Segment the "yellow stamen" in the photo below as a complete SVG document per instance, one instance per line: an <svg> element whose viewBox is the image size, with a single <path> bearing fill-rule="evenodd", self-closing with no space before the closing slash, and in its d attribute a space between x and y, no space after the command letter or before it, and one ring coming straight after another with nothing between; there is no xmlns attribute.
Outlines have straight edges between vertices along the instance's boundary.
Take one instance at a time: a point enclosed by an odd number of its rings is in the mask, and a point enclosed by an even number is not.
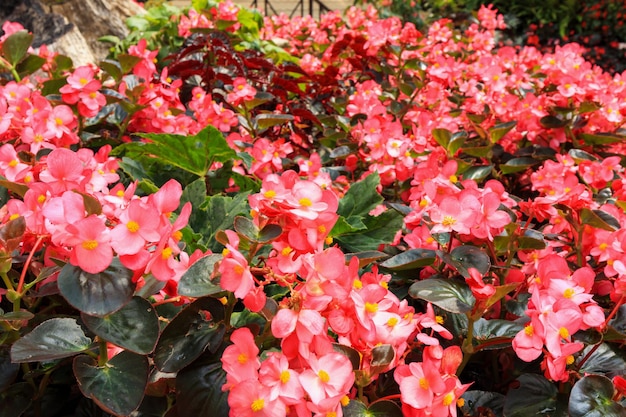
<svg viewBox="0 0 626 417"><path fill-rule="evenodd" d="M136 233L140 229L140 225L135 221L131 220L126 225L127 229L132 233Z"/></svg>
<svg viewBox="0 0 626 417"><path fill-rule="evenodd" d="M448 227L453 225L458 221L451 216L444 216L444 218L442 222L442 225Z"/></svg>
<svg viewBox="0 0 626 417"><path fill-rule="evenodd" d="M240 364L244 364L247 363L248 359L248 357L246 353L240 353L237 358L237 360Z"/></svg>
<svg viewBox="0 0 626 417"><path fill-rule="evenodd" d="M98 242L95 240L87 240L83 242L82 243L81 245L84 249L89 250L93 250L97 248L98 246Z"/></svg>
<svg viewBox="0 0 626 417"><path fill-rule="evenodd" d="M281 372L280 377L279 377L282 384L283 384L287 383L290 379L290 374L288 370L285 370Z"/></svg>
<svg viewBox="0 0 626 417"><path fill-rule="evenodd" d="M270 199L275 197L276 196L276 192L273 190L268 190L263 193L264 197Z"/></svg>
<svg viewBox="0 0 626 417"><path fill-rule="evenodd" d="M565 327L561 327L559 330L559 335L562 337L560 338L567 339L569 336L569 332Z"/></svg>
<svg viewBox="0 0 626 417"><path fill-rule="evenodd" d="M330 379L330 378L329 374L325 371L324 370L320 370L318 373L318 376L323 383L328 383Z"/></svg>
<svg viewBox="0 0 626 417"><path fill-rule="evenodd" d="M525 325L524 331L526 335L532 337L534 334L534 327L531 325L527 325L526 327Z"/></svg>
<svg viewBox="0 0 626 417"><path fill-rule="evenodd" d="M568 299L572 297L575 293L575 292L572 288L568 288L564 290L563 295L564 298L568 298Z"/></svg>
<svg viewBox="0 0 626 417"><path fill-rule="evenodd" d="M264 407L264 399L260 398L258 398L252 402L251 407L252 411L255 412L261 411Z"/></svg>
<svg viewBox="0 0 626 417"><path fill-rule="evenodd" d="M306 198L301 198L299 201L299 203L301 206L308 207L312 206L312 202L310 199Z"/></svg>
<svg viewBox="0 0 626 417"><path fill-rule="evenodd" d="M388 319L387 324L389 327L393 327L396 326L399 320L395 317L392 317Z"/></svg>
<svg viewBox="0 0 626 417"><path fill-rule="evenodd" d="M446 407L453 403L454 397L454 396L452 392L451 392L447 394L443 397L442 403Z"/></svg>
<svg viewBox="0 0 626 417"><path fill-rule="evenodd" d="M419 384L420 388L425 389L423 390L428 390L429 388L429 383L427 379L422 377L422 378L419 379Z"/></svg>
<svg viewBox="0 0 626 417"><path fill-rule="evenodd" d="M161 256L163 260L166 260L172 256L172 249L168 247L163 250Z"/></svg>
<svg viewBox="0 0 626 417"><path fill-rule="evenodd" d="M369 313L376 313L378 309L378 304L376 303L372 303L366 302L365 305L365 310Z"/></svg>

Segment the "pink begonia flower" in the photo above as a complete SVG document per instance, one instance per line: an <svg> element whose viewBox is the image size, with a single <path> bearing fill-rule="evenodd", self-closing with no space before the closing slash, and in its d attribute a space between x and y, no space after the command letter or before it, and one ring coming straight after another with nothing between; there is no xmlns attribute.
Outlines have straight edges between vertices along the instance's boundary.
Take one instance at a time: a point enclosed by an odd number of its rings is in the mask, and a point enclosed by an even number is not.
<svg viewBox="0 0 626 417"><path fill-rule="evenodd" d="M278 398L272 399L270 396L270 389L260 384L255 380L246 380L237 384L232 387L228 396L228 403L230 408L229 417L282 417L286 416L287 406Z"/></svg>
<svg viewBox="0 0 626 417"><path fill-rule="evenodd" d="M10 181L17 181L23 179L26 173L30 171L29 165L23 163L19 158L12 144L6 144L0 147L0 174Z"/></svg>
<svg viewBox="0 0 626 417"><path fill-rule="evenodd" d="M346 395L349 391L354 383L355 379L351 363L347 356L336 352L332 352L318 358L311 356L308 361L310 368L305 370L300 374L299 379L304 389L311 399L314 404L318 404L326 398Z"/></svg>
<svg viewBox="0 0 626 417"><path fill-rule="evenodd" d="M303 400L305 394L299 379L299 373L289 367L289 362L286 356L279 352L268 352L267 357L261 364L259 371L259 382L270 389L270 396L272 399L279 398L287 405L297 404Z"/></svg>
<svg viewBox="0 0 626 417"><path fill-rule="evenodd" d="M464 193L458 196L452 196L446 197L437 205L430 210L430 218L434 225L430 232L435 233L455 232L464 235L470 234L476 218L481 209L480 203L476 197L468 193Z"/></svg>
<svg viewBox="0 0 626 417"><path fill-rule="evenodd" d="M513 349L518 357L524 361L531 362L536 359L541 355L543 347L545 334L544 328L541 322L535 318L533 318L530 323L526 325L524 329L517 333L512 342Z"/></svg>
<svg viewBox="0 0 626 417"><path fill-rule="evenodd" d="M249 379L258 380L258 370L261 364L258 356L259 350L254 341L254 338L249 328L243 327L232 332L231 339L232 345L229 345L224 351L221 358L223 368L227 374L227 381L222 390L227 390L241 382Z"/></svg>
<svg viewBox="0 0 626 417"><path fill-rule="evenodd" d="M225 254L218 268L221 275L220 282L220 286L225 290L233 292L236 297L243 300L254 287L254 280L247 261L245 257L236 249L230 245L226 245Z"/></svg>
<svg viewBox="0 0 626 417"><path fill-rule="evenodd" d="M70 262L74 265L78 266L86 272L95 274L104 271L111 263L113 259L113 250L110 244L110 236L107 228L102 219L94 215L92 215L73 224L69 224L66 228L67 232L70 236L65 240L65 244L73 247L70 256Z"/></svg>
<svg viewBox="0 0 626 417"><path fill-rule="evenodd" d="M155 207L149 205L139 200L133 200L126 209L119 215L120 224L111 230L112 245L118 255L132 255L137 253L144 247L147 242L158 242L162 236L159 231L160 219L159 214Z"/></svg>
<svg viewBox="0 0 626 417"><path fill-rule="evenodd" d="M68 149L62 148L57 148L48 154L47 159L47 170L43 170L40 174L40 180L49 184L55 194L59 194L64 191L69 190L80 190L80 182L84 179L83 172L84 168L82 162L76 153Z"/></svg>

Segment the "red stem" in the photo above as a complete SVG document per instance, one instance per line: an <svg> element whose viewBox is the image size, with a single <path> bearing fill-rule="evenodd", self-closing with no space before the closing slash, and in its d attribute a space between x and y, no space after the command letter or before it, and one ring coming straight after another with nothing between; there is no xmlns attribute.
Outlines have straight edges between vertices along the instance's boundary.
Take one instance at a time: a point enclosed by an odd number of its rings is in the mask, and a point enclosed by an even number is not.
<svg viewBox="0 0 626 417"><path fill-rule="evenodd" d="M24 286L26 274L35 252L36 252L37 248L44 238L44 236L39 236L28 256L21 273L20 278L16 292L21 295Z"/></svg>

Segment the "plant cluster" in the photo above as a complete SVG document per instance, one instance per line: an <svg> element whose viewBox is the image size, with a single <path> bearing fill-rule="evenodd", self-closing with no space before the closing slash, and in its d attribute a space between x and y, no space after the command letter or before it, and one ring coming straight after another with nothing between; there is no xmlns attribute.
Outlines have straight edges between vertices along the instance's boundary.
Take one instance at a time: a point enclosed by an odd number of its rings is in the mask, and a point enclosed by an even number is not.
<svg viewBox="0 0 626 417"><path fill-rule="evenodd" d="M68 58L31 47L32 35L13 23L5 24L0 42L0 67L4 70L0 92L0 169L3 205L0 211L0 393L0 416L318 416L625 416L626 362L623 345L626 340L626 171L624 167L626 84L623 75L611 75L584 59L579 45L563 45L546 54L533 47L496 47L495 31L505 28L503 16L484 6L462 32L447 18L435 22L423 33L396 17L382 18L373 7L328 13L318 21L308 17L263 17L230 3L195 0L191 9L158 26L172 6L163 5L132 21L135 30L127 40L107 39L115 44L110 60L76 69Z"/></svg>
<svg viewBox="0 0 626 417"><path fill-rule="evenodd" d="M424 30L433 22L442 17L451 18L458 26L463 27L467 21L482 6L490 5L496 8L504 15L507 22L507 28L499 33L499 41L516 45L534 45L545 53L557 46L570 42L580 43L585 49L583 55L587 60L612 73L624 72L624 66L626 34L624 24L624 2L620 0L602 0L579 2L574 0L562 1L499 1L471 0L457 1L439 0L435 1L419 0L394 0L375 2L382 15L398 16L405 21L415 23L419 30Z"/></svg>

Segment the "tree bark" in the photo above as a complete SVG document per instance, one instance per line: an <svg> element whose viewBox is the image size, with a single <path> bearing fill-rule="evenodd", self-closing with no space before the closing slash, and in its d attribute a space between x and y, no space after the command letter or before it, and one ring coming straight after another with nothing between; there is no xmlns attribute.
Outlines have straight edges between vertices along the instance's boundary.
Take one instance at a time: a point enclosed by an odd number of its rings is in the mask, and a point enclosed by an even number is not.
<svg viewBox="0 0 626 417"><path fill-rule="evenodd" d="M75 66L98 62L106 57L109 51L109 45L98 41L100 37L107 35L113 35L124 38L129 32L125 24L127 18L134 15L145 13L144 9L132 0L2 0L3 4L0 8L0 22L10 21L18 22L35 35L34 47L46 44L52 50L68 56L73 60Z"/></svg>

